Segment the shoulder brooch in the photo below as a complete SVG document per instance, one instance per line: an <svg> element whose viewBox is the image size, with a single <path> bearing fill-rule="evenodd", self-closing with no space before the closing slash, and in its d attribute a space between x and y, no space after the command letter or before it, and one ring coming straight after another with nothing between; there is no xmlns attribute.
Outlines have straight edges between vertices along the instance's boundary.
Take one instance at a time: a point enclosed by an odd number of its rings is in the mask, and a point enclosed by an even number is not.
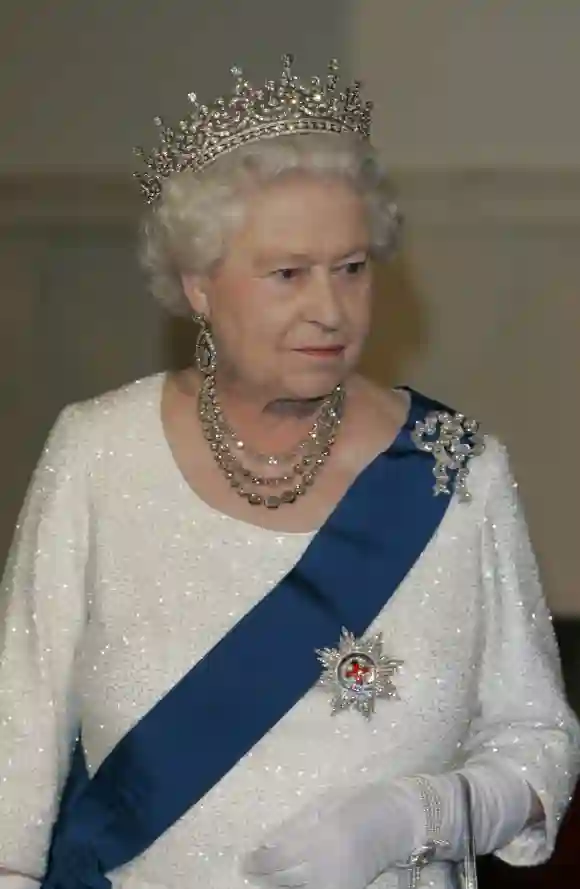
<svg viewBox="0 0 580 889"><path fill-rule="evenodd" d="M485 448L484 436L480 432L478 422L459 413L454 414L444 411L434 411L427 414L424 420L416 422L411 438L419 450L433 455L435 462L433 473L435 478L434 495L457 493L460 499L465 502L472 498L467 486L470 460L484 452Z"/></svg>

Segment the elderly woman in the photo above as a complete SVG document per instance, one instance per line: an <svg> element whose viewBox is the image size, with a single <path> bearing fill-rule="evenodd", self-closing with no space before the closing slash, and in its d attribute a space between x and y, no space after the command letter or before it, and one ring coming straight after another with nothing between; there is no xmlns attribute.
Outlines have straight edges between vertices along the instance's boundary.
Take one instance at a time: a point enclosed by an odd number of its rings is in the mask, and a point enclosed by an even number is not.
<svg viewBox="0 0 580 889"><path fill-rule="evenodd" d="M369 137L370 111L355 86L339 94L334 68L326 80L298 81L285 58L281 78L256 90L234 68L235 92L208 108L196 105L175 131L165 127L140 182L148 203L144 255L154 291L171 311L193 314L201 326L192 368L174 375L160 374L63 411L52 432L31 484L5 574L6 618L0 674L0 889L233 889L247 885L347 889L454 885L455 865L475 850L528 866L548 858L577 773L578 727L563 697L554 639L505 451L493 438L478 435L476 424L409 389L385 390L356 374L357 363L370 325L373 261L393 251L399 222Z"/></svg>

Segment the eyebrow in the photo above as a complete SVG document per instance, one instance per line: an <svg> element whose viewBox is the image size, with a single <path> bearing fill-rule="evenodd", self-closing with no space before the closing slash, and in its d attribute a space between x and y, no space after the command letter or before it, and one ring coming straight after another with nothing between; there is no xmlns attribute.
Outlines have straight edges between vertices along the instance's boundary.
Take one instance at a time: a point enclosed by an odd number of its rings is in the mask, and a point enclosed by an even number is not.
<svg viewBox="0 0 580 889"><path fill-rule="evenodd" d="M280 252L281 253L263 254L258 254L255 260L255 265L259 267L272 267L283 268L289 265L296 264L308 265L313 264L314 258L310 254L290 252L286 253ZM336 257L332 260L332 265L337 264L357 255L362 254L367 255L371 252L369 245L365 245L356 247Z"/></svg>

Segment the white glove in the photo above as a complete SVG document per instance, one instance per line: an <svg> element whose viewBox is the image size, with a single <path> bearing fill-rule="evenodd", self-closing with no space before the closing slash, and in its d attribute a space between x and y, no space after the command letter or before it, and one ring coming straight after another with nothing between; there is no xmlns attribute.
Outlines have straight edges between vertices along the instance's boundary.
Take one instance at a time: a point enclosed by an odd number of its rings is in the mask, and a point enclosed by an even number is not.
<svg viewBox="0 0 580 889"><path fill-rule="evenodd" d="M409 856L427 840L426 815L419 783L410 778L376 783L336 795L292 817L266 837L260 847L248 855L244 863L244 872L253 882L270 887L310 887L314 889L364 889L384 871L408 860ZM500 848L516 837L525 825L531 812L532 794L528 784L508 767L495 762L474 765L461 771L469 779L472 791L472 814L477 852L481 854ZM441 816L439 839L448 844L438 858L460 860L465 852L465 817L462 788L456 772L426 778L440 802Z"/></svg>

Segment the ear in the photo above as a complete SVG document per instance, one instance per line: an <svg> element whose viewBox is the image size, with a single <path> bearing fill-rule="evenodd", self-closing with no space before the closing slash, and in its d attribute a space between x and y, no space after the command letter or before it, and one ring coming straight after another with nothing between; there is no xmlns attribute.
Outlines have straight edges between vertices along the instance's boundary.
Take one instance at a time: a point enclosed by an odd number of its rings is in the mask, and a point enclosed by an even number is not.
<svg viewBox="0 0 580 889"><path fill-rule="evenodd" d="M205 290L203 280L200 276L191 274L185 274L180 277L184 293L194 312L209 317L209 302Z"/></svg>

